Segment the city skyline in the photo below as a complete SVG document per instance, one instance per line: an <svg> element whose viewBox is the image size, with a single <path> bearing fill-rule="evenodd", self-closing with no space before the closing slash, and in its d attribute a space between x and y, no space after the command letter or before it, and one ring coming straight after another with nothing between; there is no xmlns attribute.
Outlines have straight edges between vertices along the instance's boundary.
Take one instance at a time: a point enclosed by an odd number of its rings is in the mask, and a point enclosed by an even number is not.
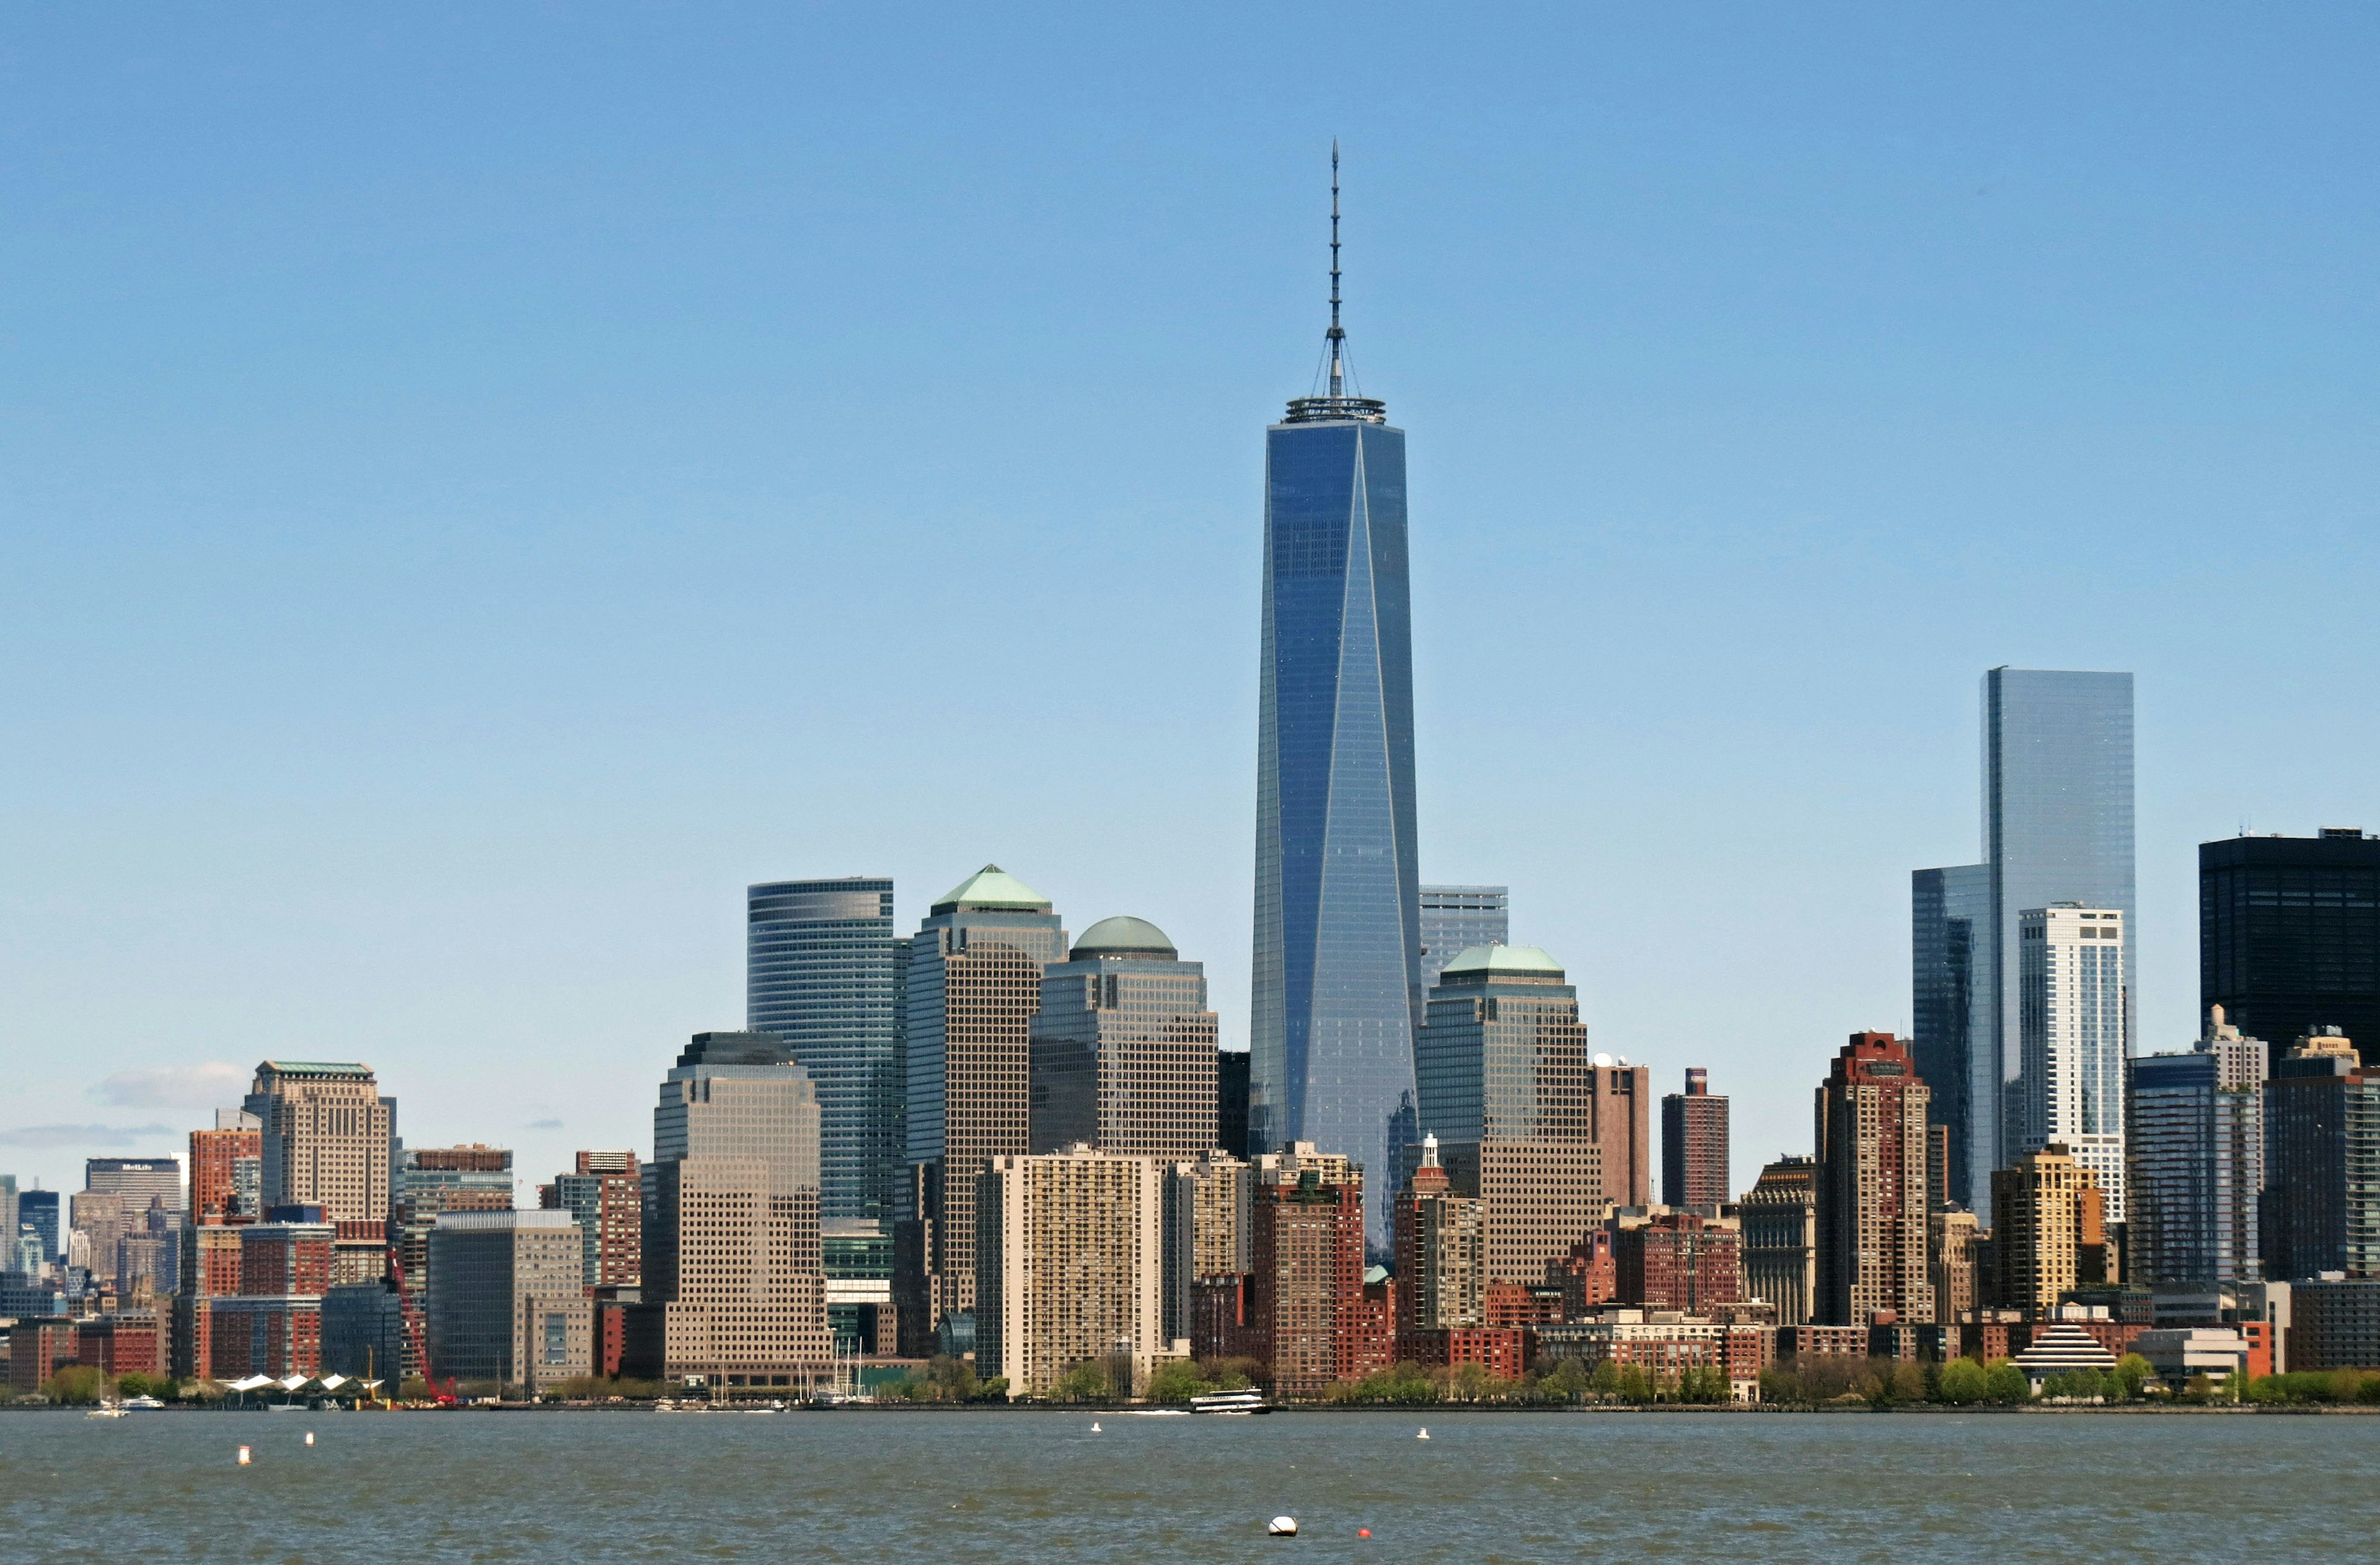
<svg viewBox="0 0 2380 1565"><path fill-rule="evenodd" d="M160 93L134 87L117 23L44 18L26 33L37 158L18 196L42 243L12 259L24 371L44 404L11 435L4 655L22 668L0 798L18 853L0 916L1 1044L20 1070L0 1164L65 1190L88 1155L165 1155L266 1056L369 1061L428 1141L499 1141L547 1170L577 1146L641 1144L634 1102L664 1040L743 1018L739 888L782 876L882 875L923 895L987 859L1009 865L1077 919L1145 915L1206 962L1225 1042L1246 1041L1257 421L1307 375L1328 137L1342 132L1362 236L1361 369L1414 429L1416 788L1424 880L1510 885L1518 939L1564 954L1599 1049L1711 1073L1735 1103L1733 1184L1793 1148L1809 1060L1852 1025L1907 1030L1906 870L1972 861L1973 680L1990 665L2133 671L2139 677L2139 1053L2195 1037L2192 846L2237 831L2359 826L2374 736L2351 692L2371 633L2350 615L2314 661L2191 633L2181 603L2277 618L2314 561L2364 576L2362 305L2339 260L2370 250L2349 178L2371 115L2301 21L2245 34L2202 19L2145 41L2093 22L1894 21L1866 39L1764 22L1718 44L1631 23L1597 45L1559 27L1524 66L1563 90L1516 99L1501 30L1445 49L1385 39L1287 121L1191 112L1186 141L1080 99L1001 106L929 61L919 80L955 93L870 146L833 127L885 79L859 70L772 127L735 108L741 67L652 78L662 100L725 106L668 118L682 180L643 180L583 77L478 78L426 143L386 82L346 73L338 23L282 35L163 20L146 41L188 65ZM928 361L962 419L928 460L879 428ZM2252 91L2285 55L2299 124L2178 112ZM792 36L764 23L688 42L707 64L782 60ZM1277 65L1225 63L1211 26L1166 34L1268 103ZM261 61L277 83L237 130L206 94ZM1383 111L1427 86L1462 123L1521 132L1464 139ZM595 81L646 76L642 49L577 34ZM2327 761L2248 781L2230 757L2286 753L2319 731ZM449 58L434 22L393 31L390 58ZM85 138L88 79L122 89L109 138ZM1111 417L1153 378L1166 387L1162 427ZM1666 1045L1679 993L1696 998L1695 1058ZM1777 93L1780 59L1845 91ZM1885 61L1937 60L1913 104ZM589 131L556 166L531 122Z"/></svg>

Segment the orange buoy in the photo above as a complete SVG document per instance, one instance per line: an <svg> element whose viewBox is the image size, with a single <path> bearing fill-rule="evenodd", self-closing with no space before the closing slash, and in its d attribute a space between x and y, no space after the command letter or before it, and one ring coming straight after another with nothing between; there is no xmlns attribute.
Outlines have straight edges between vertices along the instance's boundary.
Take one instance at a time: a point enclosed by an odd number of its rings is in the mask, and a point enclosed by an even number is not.
<svg viewBox="0 0 2380 1565"><path fill-rule="evenodd" d="M240 1446L237 1450L237 1464L244 1465L251 1464L251 1454L250 1448L247 1446Z"/></svg>

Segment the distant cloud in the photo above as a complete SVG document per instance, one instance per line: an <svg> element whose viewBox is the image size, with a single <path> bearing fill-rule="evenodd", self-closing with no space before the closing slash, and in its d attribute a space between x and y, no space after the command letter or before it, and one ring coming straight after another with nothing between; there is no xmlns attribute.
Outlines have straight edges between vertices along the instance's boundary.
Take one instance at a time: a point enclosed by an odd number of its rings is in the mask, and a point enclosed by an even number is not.
<svg viewBox="0 0 2380 1565"><path fill-rule="evenodd" d="M548 1118L530 1122L527 1127L533 1130L556 1130L564 1128L564 1121L554 1118Z"/></svg>
<svg viewBox="0 0 2380 1565"><path fill-rule="evenodd" d="M161 1124L124 1127L92 1124L53 1124L0 1131L0 1146L42 1149L79 1146L118 1146L156 1137L177 1134L172 1127Z"/></svg>
<svg viewBox="0 0 2380 1565"><path fill-rule="evenodd" d="M89 1089L89 1096L100 1103L124 1107L201 1109L236 1106L245 1095L251 1073L226 1062L209 1062L196 1065L119 1072Z"/></svg>

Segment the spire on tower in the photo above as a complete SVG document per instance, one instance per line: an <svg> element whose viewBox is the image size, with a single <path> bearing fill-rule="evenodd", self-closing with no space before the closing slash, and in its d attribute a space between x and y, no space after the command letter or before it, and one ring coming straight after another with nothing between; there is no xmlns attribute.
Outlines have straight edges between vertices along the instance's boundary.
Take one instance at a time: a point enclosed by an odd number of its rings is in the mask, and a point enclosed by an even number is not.
<svg viewBox="0 0 2380 1565"><path fill-rule="evenodd" d="M1328 394L1334 398L1343 395L1343 375L1342 348L1344 334L1340 320L1341 305L1339 147L1334 136L1331 146L1330 280L1330 322L1327 334L1330 361Z"/></svg>
<svg viewBox="0 0 2380 1565"><path fill-rule="evenodd" d="M1374 423L1385 422L1385 405L1375 399L1348 394L1344 348L1345 334L1341 321L1342 290L1340 221L1339 147L1335 138L1331 141L1330 209L1330 324L1326 334L1327 394L1293 399L1285 420L1292 423L1354 419Z"/></svg>

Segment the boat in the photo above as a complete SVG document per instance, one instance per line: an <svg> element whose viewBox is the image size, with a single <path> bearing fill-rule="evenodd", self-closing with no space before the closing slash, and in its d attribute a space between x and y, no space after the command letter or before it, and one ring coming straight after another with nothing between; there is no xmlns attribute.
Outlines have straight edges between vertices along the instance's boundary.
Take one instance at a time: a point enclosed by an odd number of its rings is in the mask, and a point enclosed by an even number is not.
<svg viewBox="0 0 2380 1565"><path fill-rule="evenodd" d="M123 1401L120 1405L125 1412L162 1411L167 1404L153 1396L140 1395Z"/></svg>
<svg viewBox="0 0 2380 1565"><path fill-rule="evenodd" d="M309 1411L306 1404L301 1402L285 1401L265 1404L265 1410L269 1413L281 1413Z"/></svg>
<svg viewBox="0 0 2380 1565"><path fill-rule="evenodd" d="M1191 1411L1196 1413L1240 1415L1269 1413L1272 1410L1265 1401L1261 1390L1248 1389L1209 1393L1192 1397Z"/></svg>
<svg viewBox="0 0 2380 1565"><path fill-rule="evenodd" d="M122 1406L111 1401L105 1401L89 1410L86 1414L86 1418L119 1418L127 1416L127 1410Z"/></svg>

